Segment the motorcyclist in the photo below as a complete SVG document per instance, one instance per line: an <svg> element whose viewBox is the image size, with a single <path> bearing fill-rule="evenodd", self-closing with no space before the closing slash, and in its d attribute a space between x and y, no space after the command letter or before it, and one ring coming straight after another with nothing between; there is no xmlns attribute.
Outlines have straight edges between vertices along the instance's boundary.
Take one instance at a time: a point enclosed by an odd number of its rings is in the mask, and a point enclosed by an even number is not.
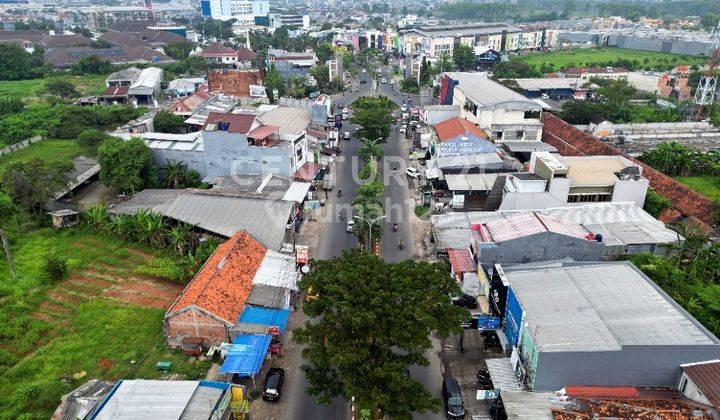
<svg viewBox="0 0 720 420"><path fill-rule="evenodd" d="M395 221L392 226L394 232L397 232L398 228L398 225Z"/></svg>
<svg viewBox="0 0 720 420"><path fill-rule="evenodd" d="M339 187L338 189L338 194L337 192L338 197L341 197L342 195L342 191Z"/></svg>
<svg viewBox="0 0 720 420"><path fill-rule="evenodd" d="M404 248L404 241L402 240L400 240L398 245L401 250Z"/></svg>

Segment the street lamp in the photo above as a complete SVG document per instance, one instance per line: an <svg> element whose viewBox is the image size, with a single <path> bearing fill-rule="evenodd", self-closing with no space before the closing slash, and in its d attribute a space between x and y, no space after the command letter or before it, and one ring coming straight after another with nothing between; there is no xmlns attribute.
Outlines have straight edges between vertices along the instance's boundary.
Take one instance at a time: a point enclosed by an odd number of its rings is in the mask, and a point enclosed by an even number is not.
<svg viewBox="0 0 720 420"><path fill-rule="evenodd" d="M368 246L368 248L371 252L372 248L372 225L376 222L385 218L386 216L387 215L382 215L376 218L369 220L361 217L357 215L356 214L353 218L364 221L368 224L369 241Z"/></svg>

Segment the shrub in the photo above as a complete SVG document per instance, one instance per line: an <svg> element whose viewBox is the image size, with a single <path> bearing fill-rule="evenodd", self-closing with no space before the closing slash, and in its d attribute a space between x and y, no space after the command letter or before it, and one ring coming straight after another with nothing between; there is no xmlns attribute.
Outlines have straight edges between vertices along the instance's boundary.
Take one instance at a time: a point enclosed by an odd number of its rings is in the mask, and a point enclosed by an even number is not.
<svg viewBox="0 0 720 420"><path fill-rule="evenodd" d="M192 259L186 258L175 259L162 257L160 258L153 258L137 267L133 271L134 273L162 278L184 284L191 274L190 268L193 263Z"/></svg>
<svg viewBox="0 0 720 420"><path fill-rule="evenodd" d="M643 209L651 215L656 218L667 208L670 206L670 201L666 198L651 190L648 189Z"/></svg>
<svg viewBox="0 0 720 420"><path fill-rule="evenodd" d="M43 268L43 273L47 281L55 283L61 281L67 277L68 271L67 261L63 258L52 252L44 255Z"/></svg>

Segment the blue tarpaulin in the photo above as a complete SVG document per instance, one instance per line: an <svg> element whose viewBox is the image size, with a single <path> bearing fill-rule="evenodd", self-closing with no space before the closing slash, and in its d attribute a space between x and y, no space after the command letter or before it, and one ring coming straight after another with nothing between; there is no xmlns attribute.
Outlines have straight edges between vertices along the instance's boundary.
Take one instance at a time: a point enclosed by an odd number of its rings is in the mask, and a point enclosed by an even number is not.
<svg viewBox="0 0 720 420"><path fill-rule="evenodd" d="M267 334L243 334L236 336L220 369L220 373L227 374L237 374L240 376L251 376L257 373L261 368L269 347L271 339L271 335Z"/></svg>
<svg viewBox="0 0 720 420"><path fill-rule="evenodd" d="M258 324L268 326L276 326L280 328L280 333L284 333L290 314L289 309L280 309L251 306L246 306L243 311L239 320L239 323Z"/></svg>

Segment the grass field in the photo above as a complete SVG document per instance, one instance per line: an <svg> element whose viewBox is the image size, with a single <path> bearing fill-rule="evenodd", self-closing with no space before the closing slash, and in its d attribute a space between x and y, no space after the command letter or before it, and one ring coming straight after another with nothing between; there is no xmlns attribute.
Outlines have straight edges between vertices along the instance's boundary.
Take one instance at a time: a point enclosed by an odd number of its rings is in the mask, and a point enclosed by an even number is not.
<svg viewBox="0 0 720 420"><path fill-rule="evenodd" d="M5 169L10 163L18 161L28 161L34 158L40 158L47 161L69 161L78 156L83 154L82 147L74 140L44 140L33 144L25 148L0 157L0 176L4 173Z"/></svg>
<svg viewBox="0 0 720 420"><path fill-rule="evenodd" d="M171 374L186 378L202 378L210 362L192 362L180 352L166 347L163 340L162 323L164 313L181 291L184 286L151 277L133 274L133 268L156 256L174 257L168 253L125 242L99 234L83 226L60 231L45 228L11 238L18 281L12 281L5 259L0 260L0 392L0 418L49 418L63 394L92 378L112 380L122 378L161 378L167 375L157 371L154 366L159 361L173 361ZM67 259L70 273L67 279L58 283L50 283L43 276L43 254L53 252Z"/></svg>
<svg viewBox="0 0 720 420"><path fill-rule="evenodd" d="M0 81L0 96L13 96L22 98L30 101L35 100L44 95L45 91L45 85L50 81L56 79L60 79L69 81L75 85L77 90L83 95L93 95L101 93L105 90L105 75L85 75L81 76L69 75L62 75L39 79L12 81Z"/></svg>
<svg viewBox="0 0 720 420"><path fill-rule="evenodd" d="M582 67L595 66L604 67L618 60L627 60L635 64L637 69L649 69L668 70L678 65L684 64L689 65L701 65L707 59L703 57L689 56L625 49L611 47L607 48L578 48L540 53L531 53L518 58L539 70L544 63L546 67L553 66L552 70L559 70L569 67Z"/></svg>
<svg viewBox="0 0 720 420"><path fill-rule="evenodd" d="M715 201L720 201L720 177L716 177L707 175L709 176L678 177L675 177L675 179L701 194Z"/></svg>

